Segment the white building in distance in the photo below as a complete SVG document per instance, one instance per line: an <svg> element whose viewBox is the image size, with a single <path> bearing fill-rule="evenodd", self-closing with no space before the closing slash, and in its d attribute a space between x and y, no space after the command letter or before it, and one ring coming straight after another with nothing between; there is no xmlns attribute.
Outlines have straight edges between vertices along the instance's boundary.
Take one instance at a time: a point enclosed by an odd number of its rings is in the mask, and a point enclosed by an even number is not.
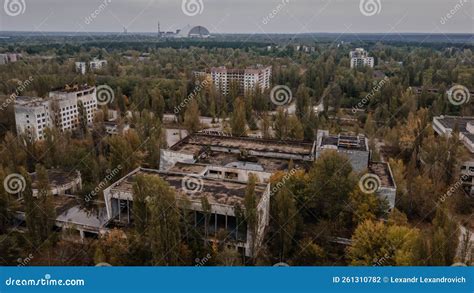
<svg viewBox="0 0 474 293"><path fill-rule="evenodd" d="M266 66L258 65L254 67L245 69L229 69L224 66L211 68L210 73L195 73L198 75L209 75L216 89L223 95L228 95L233 84L237 85L240 95L259 87L262 91L270 88L272 72L272 66Z"/></svg>
<svg viewBox="0 0 474 293"><path fill-rule="evenodd" d="M15 102L14 109L17 133L26 133L30 139L36 140L40 140L44 139L44 130L47 128L57 127L60 131L69 131L77 128L80 121L80 106L82 103L84 111L83 117L87 119L87 124L92 124L97 107L96 88L92 86L84 85L71 87L67 86L63 89L50 92L48 98L43 99L35 97L18 97Z"/></svg>
<svg viewBox="0 0 474 293"><path fill-rule="evenodd" d="M5 64L17 62L22 56L21 54L13 53L6 53L4 54L0 54L0 65L4 65Z"/></svg>
<svg viewBox="0 0 474 293"><path fill-rule="evenodd" d="M89 70L93 71L102 69L103 67L107 65L107 61L105 60L100 60L95 58L95 59L89 62L90 63L84 62L75 62L76 70L76 72L78 72L84 75L87 71L87 65L89 65Z"/></svg>
<svg viewBox="0 0 474 293"><path fill-rule="evenodd" d="M368 53L362 48L356 48L355 50L350 52L350 67L353 68L365 67L369 67L373 68L374 66L374 58L372 57L368 57Z"/></svg>

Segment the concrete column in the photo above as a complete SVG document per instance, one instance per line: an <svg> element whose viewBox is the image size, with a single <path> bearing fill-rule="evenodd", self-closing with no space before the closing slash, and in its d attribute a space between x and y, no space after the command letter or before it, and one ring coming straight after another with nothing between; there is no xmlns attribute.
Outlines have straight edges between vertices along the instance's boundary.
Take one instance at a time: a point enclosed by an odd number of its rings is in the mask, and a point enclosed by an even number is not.
<svg viewBox="0 0 474 293"><path fill-rule="evenodd" d="M131 201L127 200L127 216L128 224L130 224L130 202Z"/></svg>
<svg viewBox="0 0 474 293"><path fill-rule="evenodd" d="M215 236L217 236L217 212L215 212Z"/></svg>

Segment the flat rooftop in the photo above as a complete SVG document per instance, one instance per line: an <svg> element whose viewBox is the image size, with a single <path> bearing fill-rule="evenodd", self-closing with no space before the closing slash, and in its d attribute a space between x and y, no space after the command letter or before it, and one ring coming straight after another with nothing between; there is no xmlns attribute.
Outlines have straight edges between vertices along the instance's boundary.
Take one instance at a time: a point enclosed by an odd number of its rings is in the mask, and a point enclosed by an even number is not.
<svg viewBox="0 0 474 293"><path fill-rule="evenodd" d="M49 169L47 170L49 182L52 187L60 186L65 185L72 182L78 178L79 174L75 171L70 171L59 169ZM32 184L32 188L36 188L37 175L36 172L32 172L34 173L30 173L31 178L33 183Z"/></svg>
<svg viewBox="0 0 474 293"><path fill-rule="evenodd" d="M107 214L106 210L104 206L96 206L89 208L82 207L81 205L76 205L67 209L56 218L56 221L97 229L104 227L108 221Z"/></svg>
<svg viewBox="0 0 474 293"><path fill-rule="evenodd" d="M192 155L197 159L196 163L257 171L262 171L271 172L288 169L290 160L293 160L294 167L306 169L311 163L315 146L315 142L291 141L271 140L247 137L239 137L223 136L204 133L197 133L186 137L178 142L169 149L172 151L185 154Z"/></svg>
<svg viewBox="0 0 474 293"><path fill-rule="evenodd" d="M337 135L326 135L322 137L321 144L319 147L325 147L330 146L337 147L337 149L357 150L362 151L368 151L366 141L366 137L362 135L352 135L341 134Z"/></svg>
<svg viewBox="0 0 474 293"><path fill-rule="evenodd" d="M466 128L467 124L470 122L474 122L474 117L468 116L440 116L434 118L444 127L448 129L454 130L456 128L462 133L464 134L469 133Z"/></svg>
<svg viewBox="0 0 474 293"><path fill-rule="evenodd" d="M133 185L135 180L135 176L142 175L149 175L159 177L167 182L177 192L178 196L186 197L190 200L199 200L203 197L207 197L209 203L214 204L230 205L243 204L247 184L239 182L228 180L191 177L185 174L180 174L169 172L161 172L157 170L147 169L141 168L115 184L111 189L112 194L115 191L131 193L133 192ZM261 198L266 189L266 184L257 184L255 190L257 198ZM193 192L186 191L185 185L191 182L198 182L199 187ZM194 178L194 180L190 180L189 178Z"/></svg>
<svg viewBox="0 0 474 293"><path fill-rule="evenodd" d="M220 136L201 133L197 133L188 136L177 143L170 148L171 150L188 154L199 154L203 151L203 147L217 147L238 150L259 151L257 152L268 153L290 154L299 155L311 155L313 148L313 142L300 142L292 141L270 140L246 137L242 137Z"/></svg>
<svg viewBox="0 0 474 293"><path fill-rule="evenodd" d="M378 176L381 182L381 186L384 187L388 187L395 188L395 184L388 163L382 162L370 162L368 166L368 168L369 172Z"/></svg>
<svg viewBox="0 0 474 293"><path fill-rule="evenodd" d="M89 90L94 88L95 87L87 84L82 84L84 85L73 85L71 86L67 85L64 87L54 89L50 92L57 93L71 93L76 92Z"/></svg>
<svg viewBox="0 0 474 293"><path fill-rule="evenodd" d="M43 99L38 97L20 96L19 96L15 98L15 103L16 105L29 106L38 106L43 104L46 100Z"/></svg>

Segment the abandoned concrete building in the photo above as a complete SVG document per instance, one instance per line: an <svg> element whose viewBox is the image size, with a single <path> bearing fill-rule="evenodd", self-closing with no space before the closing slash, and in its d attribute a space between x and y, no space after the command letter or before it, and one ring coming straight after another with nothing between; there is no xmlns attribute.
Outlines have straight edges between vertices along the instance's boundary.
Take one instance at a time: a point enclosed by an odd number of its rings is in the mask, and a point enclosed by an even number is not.
<svg viewBox="0 0 474 293"><path fill-rule="evenodd" d="M346 135L342 134L334 135L330 135L329 131L321 130L317 133L317 138L316 159L326 150L334 150L347 156L350 161L353 168L357 173L367 169L370 158L370 153L368 145L368 141L366 137L362 135Z"/></svg>
<svg viewBox="0 0 474 293"><path fill-rule="evenodd" d="M295 168L302 168L310 165L314 160L315 146L315 142L285 141L244 137L221 136L203 133L195 133L184 138L178 142L167 150L161 150L160 170L167 170L173 166L176 162L187 163L197 163L239 169L272 173L278 170L287 170L289 163L292 159Z"/></svg>
<svg viewBox="0 0 474 293"><path fill-rule="evenodd" d="M218 235L225 231L225 245L236 247L243 255L252 256L253 249L259 247L263 240L265 229L269 222L270 184L258 183L255 191L258 198L257 214L258 224L255 235L251 233L247 226L239 216L237 209L245 210L243 202L247 183L235 180L219 178L212 174L205 174L207 166L198 165L182 165L171 171L163 171L140 168L133 171L104 190L104 196L109 220L115 219L127 225L133 222L133 184L135 176L142 174L158 176L164 180L176 191L178 207L194 215L194 226L203 238L218 243ZM206 222L206 212L203 208L201 198L206 197L211 207L208 220ZM193 186L191 191L187 185ZM188 168L187 172L178 172L186 170Z"/></svg>
<svg viewBox="0 0 474 293"><path fill-rule="evenodd" d="M395 207L397 186L394 180L393 174L389 164L385 162L369 162L368 169L369 173L374 174L379 178L380 184L375 194L386 200L389 206L390 210L391 210Z"/></svg>
<svg viewBox="0 0 474 293"><path fill-rule="evenodd" d="M52 201L56 216L55 221L55 228L58 230L66 229L70 232L67 234L70 240L77 241L82 241L86 238L96 238L107 232L107 221L105 205L100 202L95 202L86 208L78 198L78 194L82 189L82 182L81 173L75 170L71 171L56 169L47 169L50 186L50 190ZM15 216L18 229L25 228L26 208L21 193L17 195L19 200L19 206ZM32 190L35 201L39 190L37 188L37 177L36 173L30 173L32 184Z"/></svg>
<svg viewBox="0 0 474 293"><path fill-rule="evenodd" d="M50 187L50 191L52 195L57 195L74 194L82 189L82 179L80 171L69 171L57 169L48 169L47 171L49 182ZM32 180L32 184L33 196L37 196L38 191L37 188L37 179L36 172L34 172L29 174Z"/></svg>
<svg viewBox="0 0 474 293"><path fill-rule="evenodd" d="M356 173L369 172L379 176L380 184L376 194L387 200L391 209L395 206L396 186L389 164L381 162L372 162L367 138L363 135L339 134L330 136L329 131L319 130L316 141L284 141L273 139L265 139L245 137L234 137L227 135L221 135L209 133L195 133L182 139L166 150L161 150L160 171L184 171L199 175L217 178L232 179L246 182L249 171L256 174L262 182L267 182L273 173L280 170L288 170L291 161L294 168L308 169L317 158L325 151L332 150L344 155L349 159L353 169Z"/></svg>
<svg viewBox="0 0 474 293"><path fill-rule="evenodd" d="M461 172L464 190L471 196L474 196L474 117L458 116L439 116L433 118L432 126L436 133L441 136L451 137L455 131L459 131L459 139L464 145L470 157L465 161L461 167Z"/></svg>

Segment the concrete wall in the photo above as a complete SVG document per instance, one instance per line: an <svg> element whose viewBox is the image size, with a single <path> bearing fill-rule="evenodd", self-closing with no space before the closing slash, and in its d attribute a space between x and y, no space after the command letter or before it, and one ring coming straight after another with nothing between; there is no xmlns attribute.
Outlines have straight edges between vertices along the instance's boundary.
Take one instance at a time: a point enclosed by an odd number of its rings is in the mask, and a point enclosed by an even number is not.
<svg viewBox="0 0 474 293"><path fill-rule="evenodd" d="M184 163L195 163L196 161L193 155L185 154L168 150L161 149L160 152L160 163L159 170L161 171L165 171L171 168L177 163L179 162Z"/></svg>
<svg viewBox="0 0 474 293"><path fill-rule="evenodd" d="M338 152L339 153L345 155L349 160L351 163L352 167L355 172L361 172L367 169L369 161L369 154L371 154L367 151L347 150L340 149L334 150ZM316 152L316 158L319 158L322 154L322 153L332 149L318 149Z"/></svg>

